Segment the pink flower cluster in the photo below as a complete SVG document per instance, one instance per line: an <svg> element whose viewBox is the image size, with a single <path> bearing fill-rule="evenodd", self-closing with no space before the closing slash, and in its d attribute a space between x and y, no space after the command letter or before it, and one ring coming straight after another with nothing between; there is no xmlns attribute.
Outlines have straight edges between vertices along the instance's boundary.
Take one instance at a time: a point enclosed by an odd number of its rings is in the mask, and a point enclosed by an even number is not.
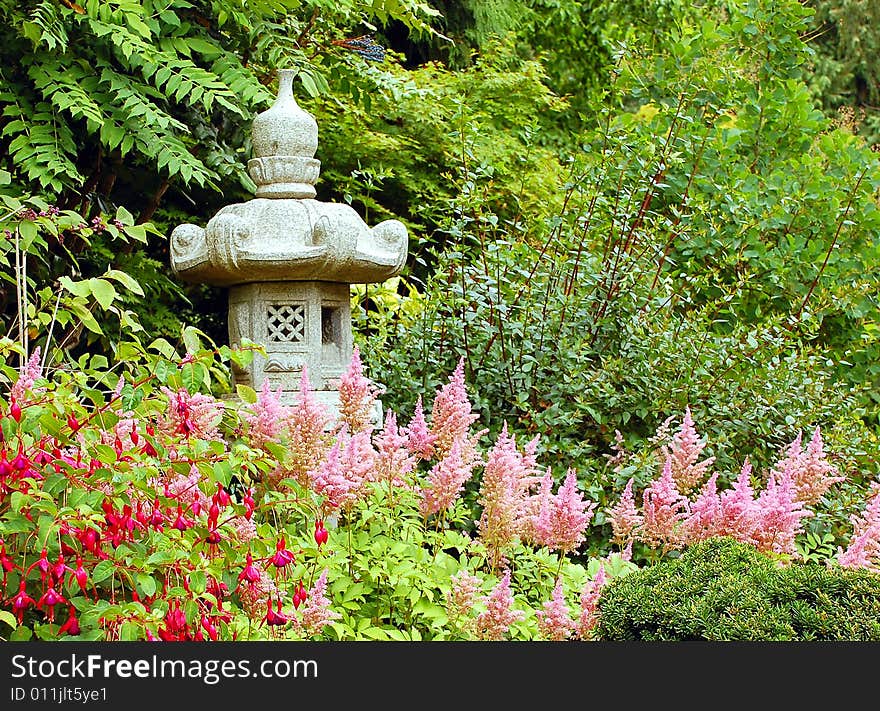
<svg viewBox="0 0 880 711"><path fill-rule="evenodd" d="M660 476L649 484L643 492L641 512L636 508L632 478L628 483L618 503L608 511L615 542L620 546L638 539L650 546L669 550L714 536L730 536L763 550L796 555L795 538L803 529L803 520L813 515L806 507L807 502L815 501L834 483L842 478L829 476L835 470L826 460L818 427L805 451L799 435L789 446L785 457L771 469L764 489L756 494L751 482L752 468L747 459L731 488L718 493L718 473L713 473L692 499L685 494L699 482L695 473L704 476L713 459L697 461L703 446L700 442L688 410L681 429L666 452L664 465Z"/></svg>
<svg viewBox="0 0 880 711"><path fill-rule="evenodd" d="M564 554L576 550L585 539L585 531L592 518L596 503L585 501L577 488L577 479L574 470L569 470L564 481L555 495L551 493L553 480L549 468L541 481L539 492L534 498L532 506L533 514L529 536L533 542Z"/></svg>
<svg viewBox="0 0 880 711"><path fill-rule="evenodd" d="M872 485L872 495L862 515L855 514L850 518L854 528L851 540L846 549L838 552L837 561L841 566L849 568L862 568L880 572L880 480Z"/></svg>

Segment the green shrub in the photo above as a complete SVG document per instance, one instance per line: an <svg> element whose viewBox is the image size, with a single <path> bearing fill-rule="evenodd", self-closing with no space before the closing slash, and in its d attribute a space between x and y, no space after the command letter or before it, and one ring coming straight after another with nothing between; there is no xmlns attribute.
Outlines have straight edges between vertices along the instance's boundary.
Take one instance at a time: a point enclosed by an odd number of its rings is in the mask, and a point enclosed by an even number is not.
<svg viewBox="0 0 880 711"><path fill-rule="evenodd" d="M749 546L725 538L712 539L691 547L680 558L661 563L616 581L605 589L600 600L599 638L607 640L765 640L780 641L803 640L880 640L880 576L868 572L797 563L784 567Z"/></svg>

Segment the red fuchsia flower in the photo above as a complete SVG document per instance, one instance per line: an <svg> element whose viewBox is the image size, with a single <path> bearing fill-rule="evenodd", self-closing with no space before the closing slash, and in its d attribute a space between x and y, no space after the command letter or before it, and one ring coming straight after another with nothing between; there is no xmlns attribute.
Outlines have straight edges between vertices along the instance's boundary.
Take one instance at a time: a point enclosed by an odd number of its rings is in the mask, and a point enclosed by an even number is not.
<svg viewBox="0 0 880 711"><path fill-rule="evenodd" d="M193 526L193 522L186 517L183 512L182 505L178 503L177 510L177 515L172 527L180 531L185 531Z"/></svg>
<svg viewBox="0 0 880 711"><path fill-rule="evenodd" d="M11 417L17 422L20 422L22 415L22 410L21 408L15 399L12 399L9 412Z"/></svg>
<svg viewBox="0 0 880 711"><path fill-rule="evenodd" d="M682 424L679 430L672 438L671 446L662 445L661 450L663 456L671 458L672 475L680 492L686 494L698 485L704 478L708 469L715 461L715 457L710 457L702 461L698 461L706 445L705 441L700 439L695 428L689 407L687 406Z"/></svg>
<svg viewBox="0 0 880 711"><path fill-rule="evenodd" d="M325 544L329 538L329 534L327 530L324 526L323 520L316 520L315 525L314 540L319 547Z"/></svg>
<svg viewBox="0 0 880 711"><path fill-rule="evenodd" d="M212 546L219 544L222 540L222 536L215 527L210 528L206 537L205 538L205 542Z"/></svg>
<svg viewBox="0 0 880 711"><path fill-rule="evenodd" d="M270 562L277 568L282 569L295 562L294 554L286 548L286 543L283 537L277 541L275 553L269 557Z"/></svg>
<svg viewBox="0 0 880 711"><path fill-rule="evenodd" d="M253 488L248 488L245 493L243 497L243 503L245 507L245 518L250 520L255 509L256 505L253 496L254 491Z"/></svg>
<svg viewBox="0 0 880 711"><path fill-rule="evenodd" d="M478 419L478 415L474 414L466 390L464 380L464 358L462 358L448 383L441 388L433 402L431 421L431 434L435 437L434 452L437 457L442 459L450 453L455 442L459 442L459 446L463 448L460 455L467 461L474 453L474 448L469 438L470 426ZM464 447L469 443L471 447Z"/></svg>
<svg viewBox="0 0 880 711"><path fill-rule="evenodd" d="M630 478L617 504L608 511L608 517L612 525L612 542L623 546L634 539L642 524L642 516L638 513L635 503L633 492L634 478Z"/></svg>
<svg viewBox="0 0 880 711"><path fill-rule="evenodd" d="M72 413L67 416L67 424L73 433L80 429L80 424L76 417Z"/></svg>
<svg viewBox="0 0 880 711"><path fill-rule="evenodd" d="M50 622L54 622L55 611L54 609L57 604L68 604L67 600L59 593L53 587L49 587L47 591L43 594L35 606L40 609L48 608L47 616Z"/></svg>
<svg viewBox="0 0 880 711"><path fill-rule="evenodd" d="M82 557L77 557L76 563L77 567L73 570L74 577L82 592L86 592L86 587L88 580L88 574L83 565L83 561Z"/></svg>
<svg viewBox="0 0 880 711"><path fill-rule="evenodd" d="M603 566L601 564L595 577L585 585L580 597L581 612L576 627L576 634L579 639L584 641L592 639L594 630L598 622L598 603L602 589L608 580Z"/></svg>
<svg viewBox="0 0 880 711"><path fill-rule="evenodd" d="M46 548L44 547L41 551L40 557L33 563L29 567L27 571L29 574L35 567L40 571L41 579L44 583L51 568L51 564L48 559L48 553Z"/></svg>
<svg viewBox="0 0 880 711"><path fill-rule="evenodd" d="M220 507L224 508L230 505L230 497L228 493L224 490L223 484L218 482L217 485L217 491L213 498Z"/></svg>
<svg viewBox="0 0 880 711"><path fill-rule="evenodd" d="M65 563L63 553L59 553L58 558L52 568L52 575L55 581L59 586L63 585L65 575L70 569Z"/></svg>
<svg viewBox="0 0 880 711"><path fill-rule="evenodd" d="M26 593L26 580L22 579L20 582L19 593L12 599L12 608L13 612L17 618L20 625L23 621L23 616L27 609L35 605L35 601Z"/></svg>
<svg viewBox="0 0 880 711"><path fill-rule="evenodd" d="M419 506L422 516L426 518L432 514L444 512L451 508L460 495L465 483L470 479L473 474L474 461L464 461L462 439L454 441L448 453L430 471L427 484L421 491Z"/></svg>
<svg viewBox="0 0 880 711"><path fill-rule="evenodd" d="M510 571L508 570L488 596L483 599L487 609L476 617L475 624L476 634L481 640L498 641L503 639L511 625L525 618L523 612L512 608L514 599L510 584Z"/></svg>
<svg viewBox="0 0 880 711"><path fill-rule="evenodd" d="M208 635L209 639L213 641L217 641L219 636L217 628L212 622L209 616L202 614L200 622L201 626Z"/></svg>
<svg viewBox="0 0 880 711"><path fill-rule="evenodd" d="M515 437L509 435L505 421L502 431L487 458L481 482L479 500L482 510L478 525L479 537L487 549L493 570L501 563L504 552L523 532L524 524L528 519L529 494L532 487L541 480L536 475L534 453L538 442L537 437L527 445L525 454L521 454L516 447Z"/></svg>
<svg viewBox="0 0 880 711"><path fill-rule="evenodd" d="M3 577L3 586L5 589L8 573L10 572L18 567L9 557L6 550L4 542L0 541L0 569L2 569Z"/></svg>
<svg viewBox="0 0 880 711"><path fill-rule="evenodd" d="M688 515L688 501L678 490L672 474L672 462L670 454L666 459L662 475L643 492L643 513L642 540L651 547L662 546L669 548L679 547L683 542L681 525Z"/></svg>
<svg viewBox="0 0 880 711"><path fill-rule="evenodd" d="M76 616L76 609L70 604L68 611L68 619L63 623L59 629L59 634L62 635L78 636L81 632L78 620Z"/></svg>
<svg viewBox="0 0 880 711"><path fill-rule="evenodd" d="M327 577L328 571L325 569L307 595L301 613L298 626L308 636L314 636L320 634L326 625L335 620L341 618L340 614L330 609L330 600L326 597Z"/></svg>
<svg viewBox="0 0 880 711"><path fill-rule="evenodd" d="M537 503L537 515L533 518L531 534L535 543L565 553L576 550L585 539L585 532L593 515L595 503L585 501L578 490L576 474L573 468L569 470L563 483L555 496L551 496L552 476L549 468L542 480Z"/></svg>
<svg viewBox="0 0 880 711"><path fill-rule="evenodd" d="M219 432L217 428L222 418L224 407L221 402L210 396L199 394L191 394L186 390L182 388L174 392L163 386L160 390L169 398L169 406L166 417L160 423L160 427L170 434L178 434L210 440L219 439Z"/></svg>
<svg viewBox="0 0 880 711"><path fill-rule="evenodd" d="M850 520L853 526L853 532L852 537L845 551L838 549L837 560L840 565L847 568L863 568L880 573L880 480L872 484L872 496L862 514L853 514Z"/></svg>
<svg viewBox="0 0 880 711"><path fill-rule="evenodd" d="M308 598L308 594L304 587L300 581L295 589L292 597L292 601L295 609L298 609L300 605Z"/></svg>
<svg viewBox="0 0 880 711"><path fill-rule="evenodd" d="M565 641L577 627L576 623L571 617L563 592L562 580L558 579L550 600L543 603L542 608L536 612L539 630L543 637L550 641Z"/></svg>
<svg viewBox="0 0 880 711"><path fill-rule="evenodd" d="M264 618L267 625L272 626L281 626L286 624L291 620L282 612L281 607L282 604L280 598L277 602L277 611L273 610L271 598L267 600L267 612L265 618Z"/></svg>
<svg viewBox="0 0 880 711"><path fill-rule="evenodd" d="M421 395L419 395L415 408L414 415L408 426L404 430L407 437L407 446L408 450L420 459L427 461L432 458L434 451L434 445L437 439L436 435L432 434L429 429L425 420Z"/></svg>
<svg viewBox="0 0 880 711"><path fill-rule="evenodd" d="M246 556L246 565L238 577L239 582L240 584L245 582L251 585L256 584L260 579L260 570L254 565L252 556L249 551Z"/></svg>

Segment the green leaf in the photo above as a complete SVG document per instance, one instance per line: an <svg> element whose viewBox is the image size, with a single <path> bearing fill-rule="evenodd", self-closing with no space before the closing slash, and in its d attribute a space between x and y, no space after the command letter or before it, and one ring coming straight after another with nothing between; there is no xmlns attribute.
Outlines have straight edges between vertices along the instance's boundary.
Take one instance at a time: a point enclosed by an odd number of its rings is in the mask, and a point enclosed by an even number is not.
<svg viewBox="0 0 880 711"><path fill-rule="evenodd" d="M250 404L256 403L258 398L256 391L252 388L243 384L236 384L236 391L239 398L244 402Z"/></svg>
<svg viewBox="0 0 880 711"><path fill-rule="evenodd" d="M18 626L17 620L14 615L10 612L6 610L0 610L0 622L5 623L14 629Z"/></svg>
<svg viewBox="0 0 880 711"><path fill-rule="evenodd" d="M138 574L136 578L138 587L143 595L148 597L155 594L157 587L155 579L150 575L141 573L143 574Z"/></svg>
<svg viewBox="0 0 880 711"><path fill-rule="evenodd" d="M93 583L99 583L111 576L115 570L115 561L109 560L104 560L96 565L91 574L91 579Z"/></svg>
<svg viewBox="0 0 880 711"><path fill-rule="evenodd" d="M117 297L117 293L114 286L109 282L104 279L98 278L92 278L88 280L89 287L92 294L104 310L108 309Z"/></svg>
<svg viewBox="0 0 880 711"><path fill-rule="evenodd" d="M138 281L126 273L115 269L110 269L104 276L107 278L113 279L124 285L128 290L140 296L144 296L144 292Z"/></svg>

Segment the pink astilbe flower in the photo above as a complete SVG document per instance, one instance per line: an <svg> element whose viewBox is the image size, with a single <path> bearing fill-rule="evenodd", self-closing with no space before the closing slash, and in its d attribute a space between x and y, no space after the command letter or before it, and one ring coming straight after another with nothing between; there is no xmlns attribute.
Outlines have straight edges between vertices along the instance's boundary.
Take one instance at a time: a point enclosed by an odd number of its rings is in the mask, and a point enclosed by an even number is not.
<svg viewBox="0 0 880 711"><path fill-rule="evenodd" d="M863 568L880 573L880 482L875 482L872 486L872 496L862 514L854 514L850 520L854 527L853 534L847 549L838 551L837 560L840 565L847 568Z"/></svg>
<svg viewBox="0 0 880 711"><path fill-rule="evenodd" d="M388 487L408 486L410 476L417 463L416 457L411 455L407 447L407 438L398 428L395 414L389 410L386 416L384 427L381 433L373 438L377 453L375 464L374 479Z"/></svg>
<svg viewBox="0 0 880 711"><path fill-rule="evenodd" d="M717 490L718 473L716 471L704 485L696 499L690 505L690 514L683 524L688 543L700 541L720 535L722 520L721 498Z"/></svg>
<svg viewBox="0 0 880 711"><path fill-rule="evenodd" d="M446 608L449 618L454 621L466 620L474 606L481 588L481 580L465 569L450 577L451 588L446 595Z"/></svg>
<svg viewBox="0 0 880 711"><path fill-rule="evenodd" d="M638 513L634 499L633 490L634 479L630 478L617 504L608 511L608 517L612 525L613 536L611 541L621 546L633 540L642 523L642 516Z"/></svg>
<svg viewBox="0 0 880 711"><path fill-rule="evenodd" d="M218 426L222 418L224 409L223 403L210 396L198 393L190 394L187 390L182 388L175 392L163 386L161 390L169 400L169 407L167 413L160 421L160 428L167 434L188 436L209 440L220 440Z"/></svg>
<svg viewBox="0 0 880 711"><path fill-rule="evenodd" d="M242 544L246 544L258 537L256 525L254 521L243 516L238 515L231 518L226 524L233 532L238 542Z"/></svg>
<svg viewBox="0 0 880 711"><path fill-rule="evenodd" d="M407 436L407 444L409 451L422 460L430 460L434 453L434 447L437 437L431 433L425 420L424 415L421 394L417 401L413 418L409 424L405 429Z"/></svg>
<svg viewBox="0 0 880 711"><path fill-rule="evenodd" d="M695 428L689 407L687 406L681 427L674 435L670 446L663 445L661 449L663 455L671 458L671 465L672 475L680 492L686 494L698 485L703 479L708 469L715 461L715 457L710 457L702 461L697 461L705 448L705 441L701 441Z"/></svg>
<svg viewBox="0 0 880 711"><path fill-rule="evenodd" d="M301 617L297 620L298 626L307 636L315 636L321 633L326 625L335 620L341 618L340 614L330 609L331 600L326 596L327 580L327 569L325 569L308 593L301 610Z"/></svg>
<svg viewBox="0 0 880 711"><path fill-rule="evenodd" d="M781 474L772 473L766 487L759 496L754 506L755 526L752 536L754 544L759 550L793 555L796 553L795 538L803 529L803 519L814 514L803 508L803 503L797 499L797 491L793 480L786 471Z"/></svg>
<svg viewBox="0 0 880 711"><path fill-rule="evenodd" d="M480 538L489 552L490 564L493 569L501 562L504 550L514 542L523 530L523 522L526 518L530 488L540 480L535 475L535 460L534 453L537 446L537 438L528 444L525 454L521 454L516 447L515 437L509 435L505 422L502 431L487 458L481 482L479 502L482 508L481 516L477 523Z"/></svg>
<svg viewBox="0 0 880 711"><path fill-rule="evenodd" d="M34 382L42 376L41 355L41 347L36 347L26 362L22 364L18 379L12 386L10 390L10 397L12 401L20 402L24 400L28 391L34 392Z"/></svg>
<svg viewBox="0 0 880 711"><path fill-rule="evenodd" d="M549 468L541 482L541 488L538 494L537 514L533 520L531 533L535 543L563 553L575 551L585 539L585 531L593 515L595 503L585 501L577 488L577 478L573 469L569 470L563 483L559 488L557 494L551 496L549 492L552 485L552 478Z"/></svg>
<svg viewBox="0 0 880 711"><path fill-rule="evenodd" d="M361 431L350 438L343 430L339 435L321 465L310 473L312 490L325 498L325 509L341 508L345 510L364 497L375 459L375 452L371 446L369 434Z"/></svg>
<svg viewBox="0 0 880 711"><path fill-rule="evenodd" d="M810 442L805 449L802 445L802 436L800 432L787 448L786 456L773 467L773 473L780 476L784 473L791 477L796 490L797 499L807 505L815 505L833 484L844 480L844 477L832 476L838 470L827 460L819 426L817 427Z"/></svg>
<svg viewBox="0 0 880 711"><path fill-rule="evenodd" d="M472 461L465 461L462 456L462 440L456 440L447 455L440 460L431 470L428 476L428 484L422 489L419 506L422 516L426 518L430 515L447 511L457 500L465 483L472 477L474 464Z"/></svg>
<svg viewBox="0 0 880 711"><path fill-rule="evenodd" d="M672 474L672 458L668 455L661 477L653 481L643 493L643 513L642 540L652 547L662 546L668 549L679 547L683 542L681 524L688 516L688 500L679 492Z"/></svg>
<svg viewBox="0 0 880 711"><path fill-rule="evenodd" d="M512 624L523 619L525 615L522 611L512 609L514 599L510 584L510 571L508 570L489 595L484 598L486 610L476 617L475 624L476 635L480 640L497 641L502 640Z"/></svg>
<svg viewBox="0 0 880 711"><path fill-rule="evenodd" d="M465 443L469 441L469 428L478 419L478 415L472 413L464 382L464 358L462 358L448 383L441 388L434 401L432 409L431 432L435 436L434 449L435 455L439 458L446 457L455 442ZM461 454L466 460L472 453L466 449Z"/></svg>
<svg viewBox="0 0 880 711"><path fill-rule="evenodd" d="M371 430L371 412L376 399L377 391L369 379L364 376L358 347L355 345L349 367L341 377L338 387L340 398L340 421L346 425L349 432L353 434L367 430Z"/></svg>
<svg viewBox="0 0 880 711"><path fill-rule="evenodd" d="M308 487L310 481L309 472L320 466L328 447L329 437L325 431L331 420L327 410L315 397L309 381L306 367L303 367L298 393L287 420L287 425L290 439L288 447L289 453L287 464L288 471L298 482L301 486Z"/></svg>
<svg viewBox="0 0 880 711"><path fill-rule="evenodd" d="M245 413L243 418L248 424L247 438L251 446L258 448L269 442L279 442L284 431L287 419L289 415L288 408L281 404L282 387L278 387L277 391L272 390L269 379L266 379L263 383L262 387L253 406L253 413Z"/></svg>
<svg viewBox="0 0 880 711"><path fill-rule="evenodd" d="M720 510L716 530L718 536L730 536L744 543L751 543L756 525L755 493L751 483L752 465L747 457L739 474L732 487L720 493L719 502Z"/></svg>
<svg viewBox="0 0 880 711"><path fill-rule="evenodd" d="M599 569L595 577L584 586L580 598L580 614L575 629L577 637L583 642L593 638L594 630L598 622L598 604L602 589L607 582L607 578L604 567L600 565Z"/></svg>
<svg viewBox="0 0 880 711"><path fill-rule="evenodd" d="M544 602L541 609L536 612L539 631L546 640L553 641L564 641L570 637L572 633L577 627L577 623L571 618L568 606L565 600L561 579L557 579L551 600Z"/></svg>

